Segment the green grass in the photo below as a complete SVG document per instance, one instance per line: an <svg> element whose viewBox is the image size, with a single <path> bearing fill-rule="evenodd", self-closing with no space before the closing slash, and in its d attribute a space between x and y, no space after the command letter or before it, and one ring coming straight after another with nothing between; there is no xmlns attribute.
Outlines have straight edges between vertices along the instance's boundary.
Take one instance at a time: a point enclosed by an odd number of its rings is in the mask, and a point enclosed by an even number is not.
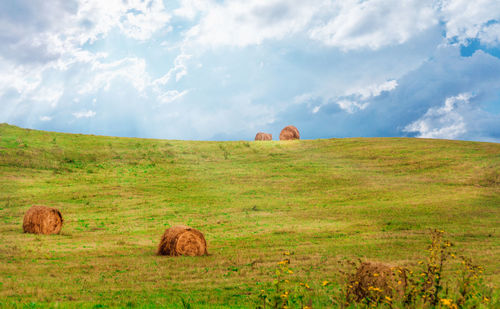
<svg viewBox="0 0 500 309"><path fill-rule="evenodd" d="M428 242L427 231L431 228L444 229L459 251L484 266L487 280L492 287L497 288L500 280L500 243L498 239L500 211L500 144L442 140L398 138L361 138L308 140L284 142L208 142L140 139L65 134L22 129L2 123L0 127L0 306L35 307L48 305L93 307L112 306L181 307L183 300L197 308L220 306L252 306L261 287L270 281L277 262L286 250L293 252L292 266L298 277L316 287L324 280L336 280L339 260L358 258L388 262L399 265L416 265ZM197 258L155 256L156 246L165 228L178 224L189 225L202 231L207 239L210 256ZM52 206L61 210L65 221L61 235L46 236L22 234L22 215L33 203Z"/></svg>

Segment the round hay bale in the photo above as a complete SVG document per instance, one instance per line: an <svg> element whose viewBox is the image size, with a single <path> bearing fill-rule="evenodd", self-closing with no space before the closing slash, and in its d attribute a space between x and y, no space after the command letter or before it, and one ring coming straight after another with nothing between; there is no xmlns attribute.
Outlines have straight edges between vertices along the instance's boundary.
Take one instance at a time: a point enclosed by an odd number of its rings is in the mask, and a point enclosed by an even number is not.
<svg viewBox="0 0 500 309"><path fill-rule="evenodd" d="M257 133L255 137L255 141L267 141L272 140L272 134L260 132L258 133Z"/></svg>
<svg viewBox="0 0 500 309"><path fill-rule="evenodd" d="M354 298L357 301L361 300L372 293L372 291L377 291L383 295L393 297L395 294L403 296L407 282L406 269L399 267L393 267L386 264L374 262L362 262L350 280L350 287L349 296Z"/></svg>
<svg viewBox="0 0 500 309"><path fill-rule="evenodd" d="M38 206L33 206L25 213L23 221L23 229L25 233L44 234L58 234L61 230L63 222L62 216L59 210L53 208L42 206Z"/></svg>
<svg viewBox="0 0 500 309"><path fill-rule="evenodd" d="M163 235L157 250L157 255L177 256L181 255L190 256L195 256L208 255L206 241L203 234L197 230L186 226L175 226L166 230Z"/></svg>
<svg viewBox="0 0 500 309"><path fill-rule="evenodd" d="M281 140L291 140L300 139L300 135L298 130L295 126L289 125L290 126L286 126L281 132L279 138Z"/></svg>

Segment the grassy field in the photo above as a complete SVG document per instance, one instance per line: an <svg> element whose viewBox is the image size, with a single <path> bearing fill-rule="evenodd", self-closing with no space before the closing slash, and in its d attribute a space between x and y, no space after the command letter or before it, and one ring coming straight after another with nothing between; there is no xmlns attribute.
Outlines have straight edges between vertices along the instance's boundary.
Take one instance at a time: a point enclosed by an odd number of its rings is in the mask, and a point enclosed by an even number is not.
<svg viewBox="0 0 500 309"><path fill-rule="evenodd" d="M442 229L460 252L469 256L484 267L489 285L496 288L500 282L500 144L441 140L398 138L362 138L259 142L211 142L139 139L65 134L22 129L2 123L0 127L0 307L48 305L95 307L110 306L179 307L184 300L196 308L223 306L252 307L259 290L271 282L274 270L284 251L290 251L294 276L315 289L325 280L336 281L339 260L360 258L408 266L415 265L425 252L430 228ZM177 224L189 225L203 232L208 242L209 257L156 257L155 250L164 229ZM22 219L25 211L33 204L52 206L61 210L65 221L61 235L41 236L22 233ZM328 306L328 296L319 294L312 299L315 307Z"/></svg>

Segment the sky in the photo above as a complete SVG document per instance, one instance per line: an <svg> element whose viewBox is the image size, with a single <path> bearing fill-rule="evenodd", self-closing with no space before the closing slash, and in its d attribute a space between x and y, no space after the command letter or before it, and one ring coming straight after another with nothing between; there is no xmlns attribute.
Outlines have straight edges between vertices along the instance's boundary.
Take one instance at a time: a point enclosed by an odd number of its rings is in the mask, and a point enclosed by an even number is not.
<svg viewBox="0 0 500 309"><path fill-rule="evenodd" d="M252 140L257 132L267 132L278 138L280 130L287 125L296 125L303 139L354 137L415 137L500 142L500 0L200 0L1 0L0 5L0 121L26 128L63 132L134 137L199 140Z"/></svg>

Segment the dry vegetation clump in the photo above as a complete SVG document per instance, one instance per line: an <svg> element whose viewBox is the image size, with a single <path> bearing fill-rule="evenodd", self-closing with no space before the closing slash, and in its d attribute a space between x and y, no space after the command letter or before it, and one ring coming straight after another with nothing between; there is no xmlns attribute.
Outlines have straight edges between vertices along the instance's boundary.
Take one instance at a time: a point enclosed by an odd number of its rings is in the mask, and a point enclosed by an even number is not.
<svg viewBox="0 0 500 309"><path fill-rule="evenodd" d="M391 297L404 295L407 283L406 270L402 268L394 267L381 263L366 261L368 262L362 262L350 279L347 292L347 297L351 298L355 301L359 301L368 297L372 296L382 295Z"/></svg>
<svg viewBox="0 0 500 309"><path fill-rule="evenodd" d="M289 125L290 126L286 126L281 132L279 138L281 140L291 140L300 139L300 135L298 130L295 126Z"/></svg>
<svg viewBox="0 0 500 309"><path fill-rule="evenodd" d="M175 226L166 230L163 235L157 250L157 255L180 256L178 255L195 256L208 255L206 241L203 234L198 230L185 226Z"/></svg>
<svg viewBox="0 0 500 309"><path fill-rule="evenodd" d="M53 208L42 206L38 206L34 205L25 214L23 221L23 229L25 233L46 234L58 234L61 230L63 222L62 216L59 210Z"/></svg>
<svg viewBox="0 0 500 309"><path fill-rule="evenodd" d="M267 141L272 140L272 134L268 133L258 132L255 137L255 141Z"/></svg>

